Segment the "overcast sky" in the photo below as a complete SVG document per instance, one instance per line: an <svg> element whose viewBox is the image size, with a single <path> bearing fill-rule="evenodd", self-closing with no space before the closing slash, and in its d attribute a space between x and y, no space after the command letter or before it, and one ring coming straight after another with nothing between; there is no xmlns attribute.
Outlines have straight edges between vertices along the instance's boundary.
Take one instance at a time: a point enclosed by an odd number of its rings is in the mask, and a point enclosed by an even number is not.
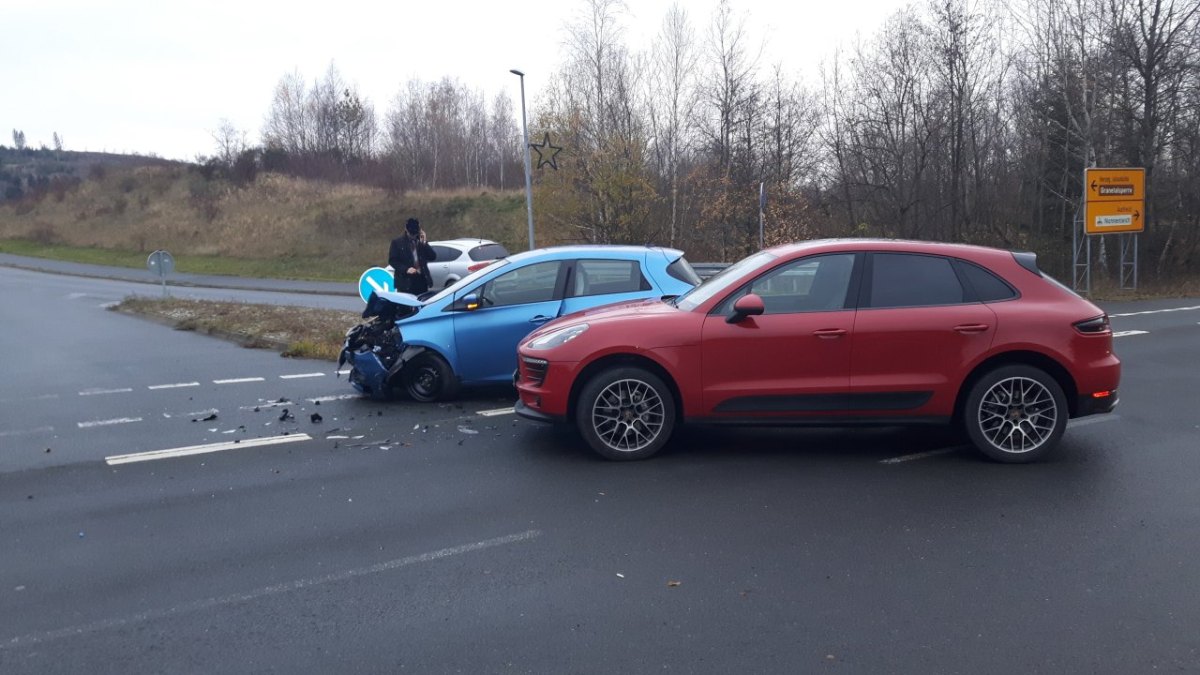
<svg viewBox="0 0 1200 675"><path fill-rule="evenodd" d="M443 0L375 2L193 2L189 0L115 1L0 0L0 144L11 145L11 128L23 130L30 146L51 145L53 132L59 132L69 150L153 153L182 160L214 152L212 133L226 117L256 143L275 85L283 74L297 70L309 81L322 76L332 61L382 115L403 83L414 77L430 81L449 75L491 96L506 87L519 109L519 81L508 69L525 70L528 103L532 108L547 77L562 65L564 27L584 6L580 0ZM869 37L886 17L908 3L897 0L848 0L829 2L806 0L731 0L734 11L746 14L749 36L765 43L763 67L781 61L794 80L814 82L819 62L860 36ZM630 49L647 50L673 0L629 0L623 20ZM701 36L711 18L717 0L681 1Z"/></svg>

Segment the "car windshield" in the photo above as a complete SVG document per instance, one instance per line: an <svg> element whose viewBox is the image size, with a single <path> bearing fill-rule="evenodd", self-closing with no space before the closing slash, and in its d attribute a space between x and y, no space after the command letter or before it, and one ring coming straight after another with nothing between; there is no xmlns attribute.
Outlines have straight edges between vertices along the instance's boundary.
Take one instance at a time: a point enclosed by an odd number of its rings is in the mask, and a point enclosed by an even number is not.
<svg viewBox="0 0 1200 675"><path fill-rule="evenodd" d="M674 300L675 306L686 311L690 311L722 292L739 280L746 270L758 267L777 257L773 254L763 251L747 257L723 270Z"/></svg>
<svg viewBox="0 0 1200 675"><path fill-rule="evenodd" d="M457 291L459 288L473 283L484 275L511 263L507 260L501 259L464 277L452 285L447 287L423 302L427 305L438 301Z"/></svg>

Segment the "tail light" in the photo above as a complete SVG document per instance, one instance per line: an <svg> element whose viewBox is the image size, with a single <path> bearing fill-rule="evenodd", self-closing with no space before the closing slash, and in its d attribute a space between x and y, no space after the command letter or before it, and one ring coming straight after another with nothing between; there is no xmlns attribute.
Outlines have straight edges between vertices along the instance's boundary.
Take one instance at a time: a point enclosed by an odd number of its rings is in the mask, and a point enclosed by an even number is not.
<svg viewBox="0 0 1200 675"><path fill-rule="evenodd" d="M1095 334L1100 334L1110 332L1110 324L1108 314L1097 317L1073 323L1074 328L1080 333L1088 335Z"/></svg>
<svg viewBox="0 0 1200 675"><path fill-rule="evenodd" d="M471 265L467 267L468 272L474 272L483 269L493 263L495 261L485 261L477 263Z"/></svg>

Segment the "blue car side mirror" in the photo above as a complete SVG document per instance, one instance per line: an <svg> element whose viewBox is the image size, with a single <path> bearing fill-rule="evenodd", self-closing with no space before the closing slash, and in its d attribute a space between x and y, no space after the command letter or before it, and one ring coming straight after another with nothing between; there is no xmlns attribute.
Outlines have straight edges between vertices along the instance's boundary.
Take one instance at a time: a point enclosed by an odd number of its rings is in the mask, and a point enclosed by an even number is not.
<svg viewBox="0 0 1200 675"><path fill-rule="evenodd" d="M473 311L479 308L480 304L478 295L474 293L469 293L460 300L460 306L467 311Z"/></svg>

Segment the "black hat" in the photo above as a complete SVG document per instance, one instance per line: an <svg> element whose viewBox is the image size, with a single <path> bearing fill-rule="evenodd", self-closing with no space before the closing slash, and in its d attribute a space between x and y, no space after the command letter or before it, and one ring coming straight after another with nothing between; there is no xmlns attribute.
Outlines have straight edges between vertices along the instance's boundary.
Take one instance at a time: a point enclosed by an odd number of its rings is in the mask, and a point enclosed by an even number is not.
<svg viewBox="0 0 1200 675"><path fill-rule="evenodd" d="M414 218L409 218L406 222L405 227L407 231L415 234L420 231L420 224L418 220Z"/></svg>

